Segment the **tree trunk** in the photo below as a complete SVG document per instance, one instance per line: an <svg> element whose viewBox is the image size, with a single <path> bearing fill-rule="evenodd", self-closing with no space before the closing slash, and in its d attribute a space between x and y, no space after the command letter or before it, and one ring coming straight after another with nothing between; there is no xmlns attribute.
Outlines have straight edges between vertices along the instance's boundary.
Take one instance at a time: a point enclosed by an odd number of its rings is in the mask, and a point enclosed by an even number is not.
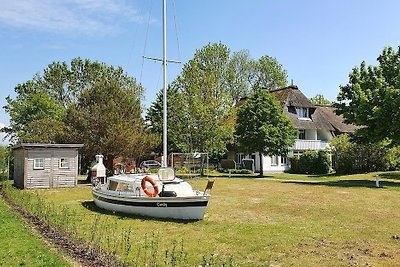
<svg viewBox="0 0 400 267"><path fill-rule="evenodd" d="M260 151L259 153L260 159L260 172L259 176L262 177L263 177L263 155Z"/></svg>
<svg viewBox="0 0 400 267"><path fill-rule="evenodd" d="M111 155L107 155L107 159L105 160L104 164L106 168L106 172L107 176L113 175L113 171L114 171L113 167L113 162L115 158L115 156Z"/></svg>

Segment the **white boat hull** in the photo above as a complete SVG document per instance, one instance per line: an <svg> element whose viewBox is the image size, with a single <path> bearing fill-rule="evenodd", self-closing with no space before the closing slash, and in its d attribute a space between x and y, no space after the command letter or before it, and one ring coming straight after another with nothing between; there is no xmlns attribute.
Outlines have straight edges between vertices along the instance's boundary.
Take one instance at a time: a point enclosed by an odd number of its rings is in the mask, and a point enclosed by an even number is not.
<svg viewBox="0 0 400 267"><path fill-rule="evenodd" d="M111 211L157 218L163 218L189 220L201 220L204 216L206 207L209 199L209 195L196 195L184 197L162 197L132 196L123 192L112 193L103 191L99 188L94 187L92 191L95 204L99 207Z"/></svg>

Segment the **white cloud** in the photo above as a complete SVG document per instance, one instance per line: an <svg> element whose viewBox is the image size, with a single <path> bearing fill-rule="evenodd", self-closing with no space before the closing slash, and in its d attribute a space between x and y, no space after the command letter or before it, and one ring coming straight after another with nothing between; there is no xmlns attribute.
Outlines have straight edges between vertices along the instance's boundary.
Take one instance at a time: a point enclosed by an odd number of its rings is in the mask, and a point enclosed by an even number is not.
<svg viewBox="0 0 400 267"><path fill-rule="evenodd" d="M120 0L69 0L65 1L41 0L19 0L17 1L1 1L0 6L0 24L4 24L16 27L33 29L37 30L70 32L88 34L96 34L100 32L106 33L116 30L115 21L123 16L126 20L142 23L145 17L142 15L130 5Z"/></svg>

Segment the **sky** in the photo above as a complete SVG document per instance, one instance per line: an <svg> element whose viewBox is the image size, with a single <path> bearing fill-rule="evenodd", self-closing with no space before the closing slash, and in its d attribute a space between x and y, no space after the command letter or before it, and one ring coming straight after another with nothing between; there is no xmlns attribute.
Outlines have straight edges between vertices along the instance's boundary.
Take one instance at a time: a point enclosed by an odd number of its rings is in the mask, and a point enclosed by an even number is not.
<svg viewBox="0 0 400 267"><path fill-rule="evenodd" d="M167 0L167 58L182 61L182 64L168 64L168 78L170 82L179 74L181 69L193 56L196 50L210 43L220 42L229 47L231 52L248 50L252 58L257 59L264 55L275 57L287 72L289 84L291 79L308 98L320 94L333 101L337 98L339 86L348 83L348 73L363 61L376 66L376 59L385 46L399 47L400 43L400 15L400 1L394 0L304 0L300 1L290 0ZM15 99L14 87L31 79L37 74L41 74L50 63L57 61L70 63L73 58L79 57L122 67L126 73L142 83L145 89L144 107L149 107L162 85L162 68L160 63L143 60L143 56L162 58L162 0L0 0L0 127L9 124L10 118L3 108L7 96Z"/></svg>

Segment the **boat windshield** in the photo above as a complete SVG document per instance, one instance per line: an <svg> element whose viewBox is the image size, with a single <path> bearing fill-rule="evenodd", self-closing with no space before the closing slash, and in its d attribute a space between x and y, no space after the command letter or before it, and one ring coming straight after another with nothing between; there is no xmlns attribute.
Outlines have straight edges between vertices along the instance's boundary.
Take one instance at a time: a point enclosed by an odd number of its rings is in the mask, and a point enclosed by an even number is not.
<svg viewBox="0 0 400 267"><path fill-rule="evenodd" d="M113 191L134 191L134 188L132 184L110 180L108 186L108 190Z"/></svg>
<svg viewBox="0 0 400 267"><path fill-rule="evenodd" d="M175 174L174 169L166 167L162 168L160 168L158 172L158 176L160 180L165 182L166 181L171 181L175 179Z"/></svg>

